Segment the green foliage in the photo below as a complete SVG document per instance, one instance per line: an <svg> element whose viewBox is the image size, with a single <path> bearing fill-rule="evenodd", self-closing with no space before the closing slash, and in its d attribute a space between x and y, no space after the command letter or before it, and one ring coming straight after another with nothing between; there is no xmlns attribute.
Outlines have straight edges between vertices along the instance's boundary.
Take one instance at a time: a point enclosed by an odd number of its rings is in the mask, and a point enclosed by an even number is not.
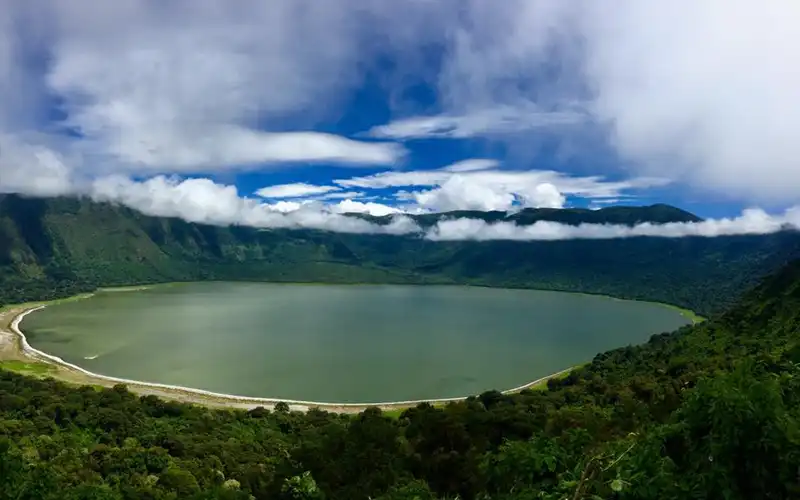
<svg viewBox="0 0 800 500"><path fill-rule="evenodd" d="M800 233L789 231L765 235L706 238L638 238L531 242L495 241L432 242L416 236L364 235L302 230L262 230L240 227L219 227L188 223L178 219L148 217L124 207L69 198L29 199L13 195L0 195L0 305L54 299L94 290L98 287L178 281L215 280L241 280L350 283L451 283L544 289L605 294L619 297L670 303L708 316L732 304L741 291L800 253ZM570 209L527 209L510 215L504 212L460 212L414 216L419 224L426 227L445 217L467 217L530 224L543 220L572 224L587 223L634 224L640 222L674 222L699 220L695 215L664 204L647 207L611 207L600 210ZM361 216L379 223L388 223L388 218Z"/></svg>
<svg viewBox="0 0 800 500"><path fill-rule="evenodd" d="M548 384L547 389L504 395L495 391L437 408L425 403L391 418L374 408L352 417L315 410L300 414L283 405L275 411L258 408L249 411L217 410L163 401L152 396L136 397L120 386L111 389L71 388L50 379L35 379L0 370L0 437L1 498L303 499L462 500L605 499L712 499L797 498L800 493L800 367L797 363L800 341L800 262L789 266L746 295L738 306L708 322L652 337L647 344L600 353L593 361Z"/></svg>
<svg viewBox="0 0 800 500"><path fill-rule="evenodd" d="M53 366L45 363L31 362L26 362L15 360L8 360L4 361L0 361L0 368L18 373L39 376L48 374L53 371Z"/></svg>
<svg viewBox="0 0 800 500"><path fill-rule="evenodd" d="M310 473L307 471L300 475L291 477L286 479L283 486L282 491L287 497L293 500L311 500L324 499L324 496L317 486L317 485Z"/></svg>
<svg viewBox="0 0 800 500"><path fill-rule="evenodd" d="M0 368L0 499L271 499L382 500L685 499L800 498L800 262L794 262L743 296L736 306L706 322L652 337L646 344L611 350L541 388L507 396L494 391L438 408L425 403L391 416L373 408L351 417L314 410L293 413L287 405L245 411L212 409L132 395L122 385L111 389L73 388L48 378L33 378ZM238 228L213 228L172 220L148 218L121 208L70 200L23 200L5 196L0 202L0 290L14 301L94 286L180 279L318 279L447 281L610 290L632 275L629 295L666 296L708 304L724 304L732 280L744 284L791 253L794 232L754 238L660 240L647 238L593 244L590 258L579 242L521 243L435 243L412 239L305 232L259 232ZM586 259L574 267L574 256L582 250ZM553 212L551 216L576 217L575 212Z"/></svg>

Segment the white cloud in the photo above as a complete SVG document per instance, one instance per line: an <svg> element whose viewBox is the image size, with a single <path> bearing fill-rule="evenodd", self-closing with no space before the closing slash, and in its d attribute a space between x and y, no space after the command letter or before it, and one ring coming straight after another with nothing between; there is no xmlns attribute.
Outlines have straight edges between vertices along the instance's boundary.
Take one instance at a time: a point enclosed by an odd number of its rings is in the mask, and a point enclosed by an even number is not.
<svg viewBox="0 0 800 500"><path fill-rule="evenodd" d="M790 209L780 215L772 216L759 209L747 209L739 218L710 220L695 223L641 224L631 226L596 224L585 224L574 226L541 221L529 226L521 226L508 222L487 223L481 220L466 218L443 220L424 232L411 218L401 213L400 209L379 204L345 200L335 205L328 205L310 200L296 201L282 201L270 204L239 196L234 186L217 184L207 179L183 179L159 176L140 183L117 175L97 180L89 187L89 194L94 200L120 203L152 216L178 217L193 222L221 225L240 225L268 229L272 228L313 229L349 233L421 236L433 240L515 240L520 241L624 238L641 236L674 238L692 236L711 237L729 235L774 233L788 226L800 231L800 206ZM354 212L393 216L389 224L379 225L354 217L341 214Z"/></svg>
<svg viewBox="0 0 800 500"><path fill-rule="evenodd" d="M303 197L313 195L319 195L342 189L335 186L313 185L305 183L292 183L290 184L274 185L265 187L255 191L256 195L266 198L292 198Z"/></svg>
<svg viewBox="0 0 800 500"><path fill-rule="evenodd" d="M364 198L369 198L364 191L344 191L342 192L332 192L313 197L314 199L319 200L349 199Z"/></svg>
<svg viewBox="0 0 800 500"><path fill-rule="evenodd" d="M115 1L112 6L81 0L43 0L35 2L7 2L0 20L0 132L6 145L0 159L0 184L4 190L55 194L74 180L122 172L135 175L245 168L257 163L333 162L345 165L394 164L404 153L398 145L354 140L307 130L337 117L363 82L364 68L375 69L376 53L396 61L397 69L383 76L398 116L412 116L372 130L372 135L391 138L466 137L525 132L534 141L539 131L594 127L622 157L620 168L686 183L696 190L749 201L788 204L798 202L800 144L793 136L800 127L800 73L793 62L800 59L800 32L796 28L800 4L791 1L755 2L750 0L650 2L621 0L612 10L591 2L552 2L535 0L374 2L351 0L242 0L233 8L222 0L187 2ZM427 110L402 105L405 85L433 82L438 100ZM431 67L431 48L443 55L441 67ZM39 160L31 151L52 151L50 159ZM561 184L544 179L565 195L571 194ZM52 124L52 116L64 112L64 123ZM53 138L66 127L72 135Z"/></svg>
<svg viewBox="0 0 800 500"><path fill-rule="evenodd" d="M357 200L366 194L362 191L341 191L341 187L313 185L305 183L281 184L258 189L254 194L263 198L272 199L286 198L290 199L267 204L270 208L285 213L300 209L314 206L321 210L339 214L350 213L364 213L379 216L404 213L398 208L389 206L384 204ZM333 200L342 200L335 203L325 203Z"/></svg>
<svg viewBox="0 0 800 500"><path fill-rule="evenodd" d="M457 162L447 166L441 169L450 172L466 172L495 169L500 166L500 161L493 159L485 159L476 158L472 159L468 159Z"/></svg>
<svg viewBox="0 0 800 500"><path fill-rule="evenodd" d="M758 201L798 201L796 185L800 184L800 144L793 136L800 126L800 101L797 96L800 80L796 62L800 59L800 35L796 21L800 16L800 4L791 1L762 3L738 0L726 2L674 2L646 3L626 0L615 7L613 16L593 5L586 11L587 60L586 69L591 84L598 90L592 104L594 115L612 125L614 145L640 169L662 173L733 196Z"/></svg>
<svg viewBox="0 0 800 500"><path fill-rule="evenodd" d="M57 152L44 145L33 142L24 142L15 137L0 134L0 192L20 192L40 196L54 196L70 193L73 188L70 171L66 165L63 157Z"/></svg>
<svg viewBox="0 0 800 500"><path fill-rule="evenodd" d="M510 0L498 3L465 0L461 13L463 22L448 32L448 56L438 80L446 116L464 116L474 109L505 109L509 103L528 102L546 110L563 102L577 102L625 161L619 163L640 174L655 175L688 184L696 190L754 202L797 203L800 178L800 144L793 135L800 127L800 73L795 62L800 59L800 35L796 21L800 16L800 3L790 1L754 2L749 0L649 2L622 0L611 9L596 2L559 2ZM406 137L435 134L466 136L491 127L465 126L435 118L391 123L385 136Z"/></svg>
<svg viewBox="0 0 800 500"><path fill-rule="evenodd" d="M617 197L633 190L664 185L668 180L655 178L639 178L620 181L607 181L597 176L577 177L549 170L505 171L493 169L499 164L493 160L470 159L440 169L417 171L389 171L367 176L334 180L336 184L346 187L356 187L364 189L380 189L402 187L434 187L434 189L414 191L402 190L397 193L398 199L413 201L422 209L436 211L465 210L510 210L513 206L559 208L564 206L568 194L591 199Z"/></svg>
<svg viewBox="0 0 800 500"><path fill-rule="evenodd" d="M417 171L388 171L366 176L357 177L346 179L337 179L333 182L344 187L372 189L378 189L394 187L417 186L434 186L442 183L452 176L452 173L445 170L419 170Z"/></svg>
<svg viewBox="0 0 800 500"><path fill-rule="evenodd" d="M481 170L475 169L459 170L464 161L454 164L440 169L408 171L388 171L366 176L334 180L335 184L346 187L354 187L370 189L378 189L394 187L425 186L440 186L453 176L469 177L485 184L503 186L512 191L522 185L535 186L542 183L551 183L563 192L587 197L605 197L617 195L621 190L640 189L668 184L668 179L653 177L628 179L623 181L607 181L598 176L574 176L551 170Z"/></svg>
<svg viewBox="0 0 800 500"><path fill-rule="evenodd" d="M527 207L552 208L562 208L566 202L566 198L552 183L542 183L537 185L531 190L521 193L521 205Z"/></svg>
<svg viewBox="0 0 800 500"><path fill-rule="evenodd" d="M301 201L291 201L281 200L274 203L265 204L269 209L280 212L285 213L291 212L299 209L305 205L312 203L313 202L305 200Z"/></svg>
<svg viewBox="0 0 800 500"><path fill-rule="evenodd" d="M647 236L674 238L694 236L701 237L715 237L729 235L749 235L774 233L788 226L800 231L800 208L796 207L786 211L782 216L771 216L761 210L755 209L745 210L740 217L731 219L706 220L701 222L681 222L662 224L643 223L633 226L602 224L584 224L573 226L547 221L540 221L528 226L522 226L509 222L488 223L482 220L465 218L440 221L426 232L426 238L437 241L462 240L495 240L544 241L582 239L609 239Z"/></svg>
<svg viewBox="0 0 800 500"><path fill-rule="evenodd" d="M111 125L106 125L101 134L118 134L113 137L87 139L80 145L89 147L87 155L95 154L115 162L111 165L117 170L126 170L160 172L190 172L240 169L268 163L334 163L347 166L393 165L405 155L403 148L391 143L373 143L361 142L334 135L315 132L296 132L270 133L234 126L182 129L159 128L143 125L141 131L122 130L115 132Z"/></svg>
<svg viewBox="0 0 800 500"><path fill-rule="evenodd" d="M379 203L371 202L363 202L346 199L330 207L330 209L336 213L363 213L378 216L382 216L403 213L400 209Z"/></svg>
<svg viewBox="0 0 800 500"><path fill-rule="evenodd" d="M119 0L112 9L80 0L42 1L31 7L24 3L9 5L0 22L0 132L27 142L30 128L53 134L55 128L48 124L54 103L66 114L59 126L69 128L73 135L56 155L77 157L65 167L78 177L95 177L112 173L148 174L250 168L256 164L325 162L348 166L391 165L403 158L404 148L392 143L359 141L324 133L300 130L313 126L317 119L336 111L339 96L357 82L357 73L345 70L361 60L353 14L347 10L347 0L331 3L300 0L277 0L267 3L245 0L232 9L223 1L162 5L140 0ZM4 163L0 167L3 178L27 166ZM288 119L291 131L281 130ZM30 192L24 185L17 190Z"/></svg>
<svg viewBox="0 0 800 500"><path fill-rule="evenodd" d="M498 210L505 211L511 209L516 197L512 193L498 189L480 182L471 176L459 175L452 175L436 189L411 193L416 204L422 208L440 212L456 210L476 210L487 211Z"/></svg>
<svg viewBox="0 0 800 500"><path fill-rule="evenodd" d="M311 202L279 202L275 204L266 204L257 200L239 197L235 186L217 184L207 179L183 179L158 176L143 182L138 182L119 176L98 179L91 185L89 194L94 200L120 203L152 216L178 217L188 221L218 225L239 225L263 228L315 229L348 233L392 234L407 234L419 231L419 227L407 217L398 214L388 225L376 225L363 220L334 213L317 203Z"/></svg>
<svg viewBox="0 0 800 500"><path fill-rule="evenodd" d="M485 178L474 176L454 175L447 180L438 188L432 190L407 193L403 192L403 198L414 200L418 206L424 209L436 212L441 212L457 210L504 211L512 210L517 206L523 207L546 208L562 208L567 198L552 184L548 182L514 187L491 182L487 182Z"/></svg>
<svg viewBox="0 0 800 500"><path fill-rule="evenodd" d="M450 138L459 139L487 135L505 134L529 131L536 129L559 127L585 123L588 118L585 112L574 110L559 110L543 111L531 102L523 102L516 106L497 105L488 109L474 110L466 114L421 116L402 119L383 125L373 127L366 134L372 137L398 139L403 140L425 138Z"/></svg>

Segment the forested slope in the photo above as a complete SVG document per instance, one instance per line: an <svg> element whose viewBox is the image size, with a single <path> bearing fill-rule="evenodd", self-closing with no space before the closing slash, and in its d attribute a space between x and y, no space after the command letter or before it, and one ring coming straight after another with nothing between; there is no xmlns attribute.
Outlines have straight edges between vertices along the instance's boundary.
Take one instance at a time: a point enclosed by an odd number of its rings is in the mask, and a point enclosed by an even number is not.
<svg viewBox="0 0 800 500"><path fill-rule="evenodd" d="M649 238L523 242L505 241L432 242L415 236L364 235L302 230L260 230L242 227L221 227L190 223L177 219L149 217L123 207L70 198L32 199L0 194L0 304L53 298L107 286L185 280L243 280L410 283L457 283L549 289L608 294L620 297L669 302L707 315L732 303L740 291L800 253L800 235L795 230L760 236ZM700 220L690 213L663 204L646 207L613 207L596 211L576 209L554 210L526 210L512 214L501 212L465 212L416 216L424 227L442 218L466 216L490 221L507 220L527 225L541 219L576 224L583 222L625 224Z"/></svg>
<svg viewBox="0 0 800 500"><path fill-rule="evenodd" d="M138 398L120 386L112 390L76 389L51 380L36 380L0 371L0 499L170 499L175 498L381 500L481 499L486 500L576 499L782 499L800 496L800 263L793 263L761 284L732 309L710 321L652 337L647 344L608 351L563 379L549 381L547 390L505 395L492 391L439 409L423 404L394 420L373 409L351 418L313 410L305 414L286 410L222 411L165 402L151 396Z"/></svg>

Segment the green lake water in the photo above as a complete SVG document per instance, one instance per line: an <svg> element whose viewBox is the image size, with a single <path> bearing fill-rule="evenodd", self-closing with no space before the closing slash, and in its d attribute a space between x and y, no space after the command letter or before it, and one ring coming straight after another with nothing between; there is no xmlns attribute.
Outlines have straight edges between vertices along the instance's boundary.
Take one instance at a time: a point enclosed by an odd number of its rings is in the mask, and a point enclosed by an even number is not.
<svg viewBox="0 0 800 500"><path fill-rule="evenodd" d="M21 326L32 346L99 374L241 395L327 402L376 402L464 396L492 389L509 389L591 359L598 352L646 341L653 334L670 331L689 322L676 310L653 304L554 292L446 286L354 286L211 282L156 287L142 291L102 292L92 298L50 306L27 316Z"/></svg>

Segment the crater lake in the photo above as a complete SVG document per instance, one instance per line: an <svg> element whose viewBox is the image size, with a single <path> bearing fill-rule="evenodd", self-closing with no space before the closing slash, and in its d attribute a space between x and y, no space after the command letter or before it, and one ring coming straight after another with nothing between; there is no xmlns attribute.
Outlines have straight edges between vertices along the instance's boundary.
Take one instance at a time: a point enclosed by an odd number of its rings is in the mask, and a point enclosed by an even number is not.
<svg viewBox="0 0 800 500"><path fill-rule="evenodd" d="M592 359L600 351L646 342L651 335L675 329L691 321L676 309L657 304L570 293L455 286L335 285L210 282L155 286L137 291L102 291L89 298L52 305L25 317L21 327L33 347L101 375L188 387L235 395L339 403L370 403L467 396L492 389L507 390Z"/></svg>

